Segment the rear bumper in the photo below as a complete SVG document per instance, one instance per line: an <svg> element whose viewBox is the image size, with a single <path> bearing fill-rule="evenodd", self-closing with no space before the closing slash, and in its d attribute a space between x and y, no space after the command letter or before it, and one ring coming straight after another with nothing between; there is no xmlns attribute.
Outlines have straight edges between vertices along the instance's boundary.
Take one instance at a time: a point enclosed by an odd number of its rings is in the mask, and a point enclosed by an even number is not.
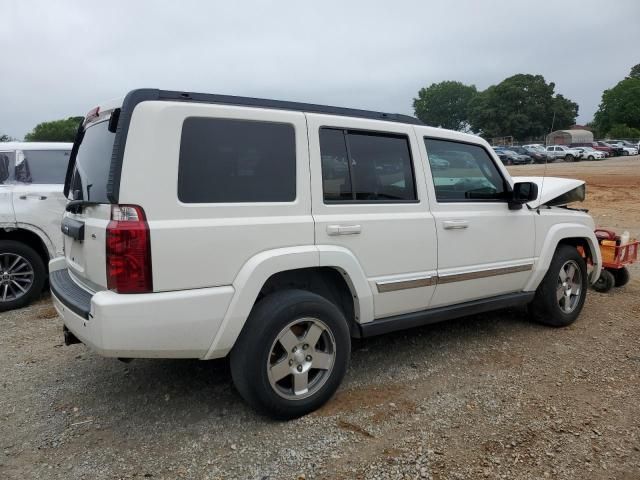
<svg viewBox="0 0 640 480"><path fill-rule="evenodd" d="M111 357L144 358L203 358L209 349L225 315L234 293L233 287L228 286L171 292L164 292L145 294L118 294L111 291L89 292L77 284L65 268L51 272L51 290L53 302L66 327L80 340L91 349L104 356Z"/></svg>

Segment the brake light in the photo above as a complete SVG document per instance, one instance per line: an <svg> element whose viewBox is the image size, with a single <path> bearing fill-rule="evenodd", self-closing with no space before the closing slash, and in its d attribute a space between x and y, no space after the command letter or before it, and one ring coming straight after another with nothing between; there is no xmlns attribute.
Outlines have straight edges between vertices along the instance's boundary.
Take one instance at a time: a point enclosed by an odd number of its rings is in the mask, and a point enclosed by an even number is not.
<svg viewBox="0 0 640 480"><path fill-rule="evenodd" d="M118 293L145 293L152 292L152 279L150 234L144 211L140 206L130 205L112 205L111 220L107 227L106 234L106 254L107 288Z"/></svg>

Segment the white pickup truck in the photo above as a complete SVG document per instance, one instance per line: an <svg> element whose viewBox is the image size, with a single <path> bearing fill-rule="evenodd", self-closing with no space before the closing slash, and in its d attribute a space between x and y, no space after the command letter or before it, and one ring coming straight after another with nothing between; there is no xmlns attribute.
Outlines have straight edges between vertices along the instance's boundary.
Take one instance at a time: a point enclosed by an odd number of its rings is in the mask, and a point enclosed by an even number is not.
<svg viewBox="0 0 640 480"><path fill-rule="evenodd" d="M568 162L574 161L578 161L582 159L583 153L579 150L565 146L561 145L546 146L546 152L549 156L553 157L554 160L561 159Z"/></svg>

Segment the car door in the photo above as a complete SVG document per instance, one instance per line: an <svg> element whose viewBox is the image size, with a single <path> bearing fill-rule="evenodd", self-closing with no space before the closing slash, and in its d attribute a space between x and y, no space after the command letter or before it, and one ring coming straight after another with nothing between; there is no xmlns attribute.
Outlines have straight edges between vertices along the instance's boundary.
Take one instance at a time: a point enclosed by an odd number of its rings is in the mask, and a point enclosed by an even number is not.
<svg viewBox="0 0 640 480"><path fill-rule="evenodd" d="M429 305L435 286L436 264L436 237L434 220L430 212L423 169L413 128L407 124L307 113L312 183L312 210L315 223L316 244L320 246L321 263L326 265L324 247L335 247L347 255L352 255L360 265L371 289L374 302L374 318L380 318L425 309ZM361 318L365 322L373 319Z"/></svg>
<svg viewBox="0 0 640 480"><path fill-rule="evenodd" d="M15 224L15 217L12 194L13 187L10 173L11 169L15 162L15 151L6 150L4 151L0 150L0 224Z"/></svg>
<svg viewBox="0 0 640 480"><path fill-rule="evenodd" d="M46 150L17 150L14 171L13 203L17 223L29 225L45 233L52 243L57 253L62 253L62 234L60 228L61 220L66 202L63 193L64 178L71 150Z"/></svg>
<svg viewBox="0 0 640 480"><path fill-rule="evenodd" d="M526 208L511 210L507 202L507 193L511 188L506 171L490 153L488 146L481 143L469 143L453 138L447 139L430 137L428 132L416 126L416 130L421 136L420 148L427 161L427 185L438 238L438 284L431 303L432 307L449 305L521 291L530 276L534 261L534 243L535 237L533 213ZM434 156L448 160L448 168L434 168L429 160Z"/></svg>

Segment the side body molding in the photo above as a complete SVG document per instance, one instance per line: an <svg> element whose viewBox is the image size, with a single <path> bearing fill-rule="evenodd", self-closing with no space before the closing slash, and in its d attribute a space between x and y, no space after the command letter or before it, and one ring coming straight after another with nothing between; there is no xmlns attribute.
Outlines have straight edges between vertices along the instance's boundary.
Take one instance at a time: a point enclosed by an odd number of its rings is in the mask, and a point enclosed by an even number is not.
<svg viewBox="0 0 640 480"><path fill-rule="evenodd" d="M525 287L523 291L534 291L538 286L544 277L549 267L558 244L564 239L571 238L582 238L586 240L592 253L593 259L593 269L589 279L591 283L595 282L598 278L600 274L602 264L602 260L598 242L592 229L585 225L577 223L560 223L551 226L548 231L540 249L538 249L539 257L535 263L531 277Z"/></svg>

